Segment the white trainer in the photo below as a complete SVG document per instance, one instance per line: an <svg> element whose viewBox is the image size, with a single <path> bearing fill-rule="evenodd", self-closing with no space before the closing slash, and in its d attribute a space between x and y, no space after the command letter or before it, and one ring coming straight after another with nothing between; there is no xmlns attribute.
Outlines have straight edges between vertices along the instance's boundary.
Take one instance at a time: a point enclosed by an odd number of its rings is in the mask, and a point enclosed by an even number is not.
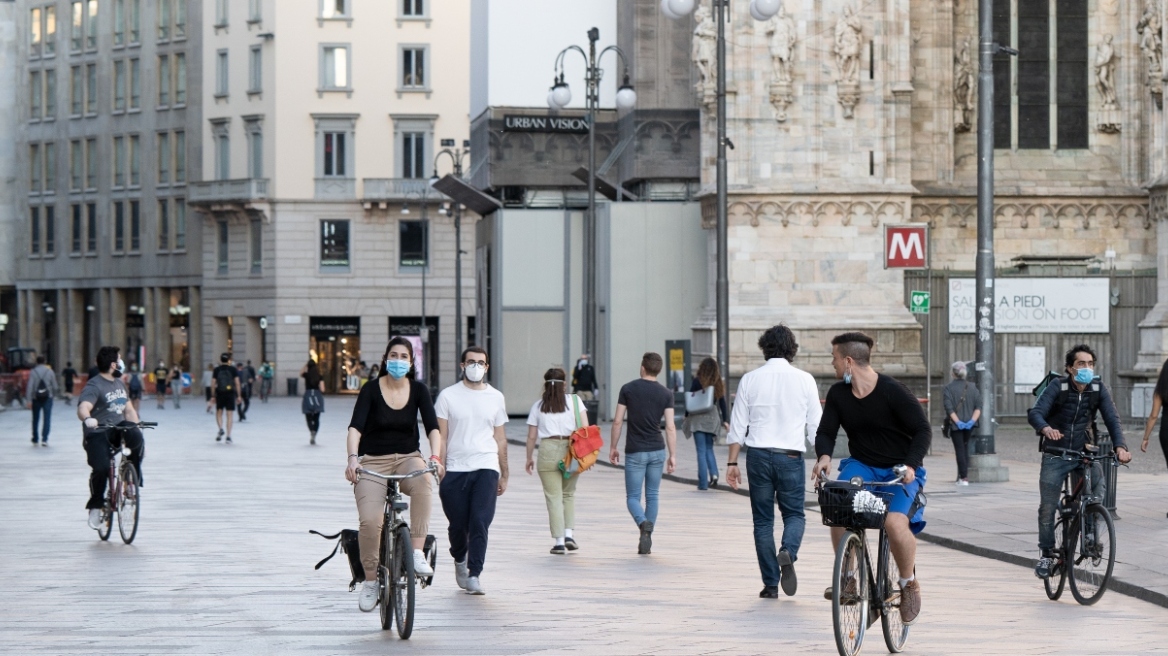
<svg viewBox="0 0 1168 656"><path fill-rule="evenodd" d="M426 577L432 576L434 572L422 550L416 549L413 552L413 565L414 571L417 576Z"/></svg>
<svg viewBox="0 0 1168 656"><path fill-rule="evenodd" d="M469 577L467 580L467 584L465 588L468 594L473 595L484 595L486 594L480 582L479 577Z"/></svg>
<svg viewBox="0 0 1168 656"><path fill-rule="evenodd" d="M103 514L101 509L95 509L90 509L88 515L88 525L91 529L100 530L103 528Z"/></svg>
<svg viewBox="0 0 1168 656"><path fill-rule="evenodd" d="M457 585L464 590L468 589L469 569L466 561L460 562L455 561L455 577Z"/></svg>
<svg viewBox="0 0 1168 656"><path fill-rule="evenodd" d="M364 581L359 593L359 609L363 612L371 612L377 605L379 593L379 584L375 581Z"/></svg>

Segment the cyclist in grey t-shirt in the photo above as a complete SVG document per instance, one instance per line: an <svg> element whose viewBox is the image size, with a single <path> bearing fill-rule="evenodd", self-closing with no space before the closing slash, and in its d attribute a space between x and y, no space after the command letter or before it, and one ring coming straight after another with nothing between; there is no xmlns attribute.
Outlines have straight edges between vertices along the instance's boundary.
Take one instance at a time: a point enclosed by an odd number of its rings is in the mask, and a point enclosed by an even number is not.
<svg viewBox="0 0 1168 656"><path fill-rule="evenodd" d="M125 422L138 423L140 419L129 399L128 391L121 379L125 364L120 360L118 347L104 346L99 349L96 360L99 374L89 379L78 400L77 416L85 423L83 445L87 453L87 460L92 470L90 477L90 497L86 506L89 511L89 527L100 530L105 490L108 484L110 450L121 445L113 443L124 438L124 442L131 450L130 461L138 467L139 485L142 485L141 464L144 453L144 440L140 429L134 428L123 431L112 431L107 428Z"/></svg>

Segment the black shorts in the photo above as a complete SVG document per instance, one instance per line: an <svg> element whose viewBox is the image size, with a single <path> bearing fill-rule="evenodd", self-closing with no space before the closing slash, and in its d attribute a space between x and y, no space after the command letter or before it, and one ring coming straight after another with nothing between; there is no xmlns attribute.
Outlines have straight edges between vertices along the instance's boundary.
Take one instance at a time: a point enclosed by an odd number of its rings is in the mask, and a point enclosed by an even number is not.
<svg viewBox="0 0 1168 656"><path fill-rule="evenodd" d="M236 395L232 392L217 392L215 395L216 409L234 411L236 407Z"/></svg>
<svg viewBox="0 0 1168 656"><path fill-rule="evenodd" d="M212 396L213 392L211 387L204 387L205 399L208 403L212 400Z"/></svg>
<svg viewBox="0 0 1168 656"><path fill-rule="evenodd" d="M141 390L135 391L131 390L129 393L129 398L132 400L139 400L142 398L142 394Z"/></svg>

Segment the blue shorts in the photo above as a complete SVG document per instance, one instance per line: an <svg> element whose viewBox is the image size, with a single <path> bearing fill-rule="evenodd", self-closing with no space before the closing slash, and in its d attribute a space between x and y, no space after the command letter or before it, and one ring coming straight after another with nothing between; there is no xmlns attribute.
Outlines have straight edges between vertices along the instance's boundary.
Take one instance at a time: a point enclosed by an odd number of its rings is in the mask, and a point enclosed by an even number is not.
<svg viewBox="0 0 1168 656"><path fill-rule="evenodd" d="M915 478L912 483L902 486L881 486L881 490L892 494L890 499L886 497L889 505L889 512L904 514L910 518L910 528L914 535L922 531L926 524L924 517L925 498L923 492L926 482L927 474L924 466L915 468ZM864 480L884 482L895 480L897 476L891 468L870 467L853 458L846 458L840 462L838 480L848 480L854 477L860 477Z"/></svg>

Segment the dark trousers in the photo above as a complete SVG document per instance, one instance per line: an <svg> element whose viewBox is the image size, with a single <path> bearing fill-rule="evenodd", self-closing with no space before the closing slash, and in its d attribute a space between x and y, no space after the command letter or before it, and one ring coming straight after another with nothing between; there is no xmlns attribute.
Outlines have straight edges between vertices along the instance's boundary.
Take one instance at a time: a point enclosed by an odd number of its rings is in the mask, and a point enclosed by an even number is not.
<svg viewBox="0 0 1168 656"><path fill-rule="evenodd" d="M449 522L448 538L450 545L450 553L456 562L467 562L470 576L475 577L480 575L484 566L488 537L488 530L495 514L499 473L485 469L468 472L447 472L440 485L440 496L445 514Z"/></svg>
<svg viewBox="0 0 1168 656"><path fill-rule="evenodd" d="M32 401L32 440L34 443L38 441L38 425L41 425L41 438L44 442L48 442L51 425L51 415L53 404L53 399L49 398L44 401ZM43 426L40 422L43 411Z"/></svg>
<svg viewBox="0 0 1168 656"><path fill-rule="evenodd" d="M1168 426L1164 425L1168 423L1162 420L1160 432L1160 442L1162 449L1162 454L1164 455L1167 465L1168 463Z"/></svg>
<svg viewBox="0 0 1168 656"><path fill-rule="evenodd" d="M307 426L310 431L315 433L319 430L320 420L320 413L307 413L305 414Z"/></svg>
<svg viewBox="0 0 1168 656"><path fill-rule="evenodd" d="M777 586L781 577L774 538L775 506L777 501L783 522L781 548L789 553L793 562L797 559L797 555L805 530L804 498L805 478L804 461L802 457L773 452L758 448L751 448L747 454L747 476L753 518L756 553L764 585Z"/></svg>
<svg viewBox="0 0 1168 656"><path fill-rule="evenodd" d="M125 445L131 449L130 460L137 466L140 484L142 479L141 464L144 454L144 443L142 431L136 427L123 431L92 431L86 435L83 442L87 455L87 460L92 470L90 478L90 496L86 509L102 508L109 476L109 465L111 450L120 445L120 437L124 436Z"/></svg>
<svg viewBox="0 0 1168 656"><path fill-rule="evenodd" d="M972 430L957 430L951 427L950 434L954 444L958 473L958 479L966 479L968 475L969 451L969 444L972 437Z"/></svg>
<svg viewBox="0 0 1168 656"><path fill-rule="evenodd" d="M238 413L241 420L245 419L247 413L250 407L251 388L250 385L244 385L241 391L241 400L238 409Z"/></svg>

